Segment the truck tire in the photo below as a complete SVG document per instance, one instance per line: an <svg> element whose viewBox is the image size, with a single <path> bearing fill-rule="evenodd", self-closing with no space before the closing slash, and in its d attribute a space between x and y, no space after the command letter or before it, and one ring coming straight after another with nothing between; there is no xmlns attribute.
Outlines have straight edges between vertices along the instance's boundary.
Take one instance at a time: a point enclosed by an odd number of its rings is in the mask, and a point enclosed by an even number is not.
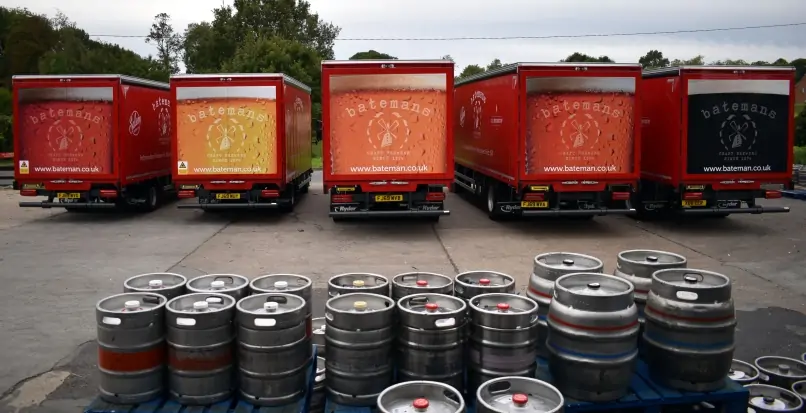
<svg viewBox="0 0 806 413"><path fill-rule="evenodd" d="M498 192L498 187L497 183L493 182L488 182L486 186L487 192L486 201L485 205L488 215L489 219L496 221L501 220L502 215L496 207L499 199Z"/></svg>
<svg viewBox="0 0 806 413"><path fill-rule="evenodd" d="M159 202L160 198L159 193L156 186L152 185L147 187L145 197L145 202L142 204L141 211L147 213L155 211L159 206Z"/></svg>
<svg viewBox="0 0 806 413"><path fill-rule="evenodd" d="M287 192L290 196L289 202L281 204L279 208L280 212L285 213L289 213L293 212L295 206L297 201L296 197L297 193L296 188L292 186L287 187Z"/></svg>

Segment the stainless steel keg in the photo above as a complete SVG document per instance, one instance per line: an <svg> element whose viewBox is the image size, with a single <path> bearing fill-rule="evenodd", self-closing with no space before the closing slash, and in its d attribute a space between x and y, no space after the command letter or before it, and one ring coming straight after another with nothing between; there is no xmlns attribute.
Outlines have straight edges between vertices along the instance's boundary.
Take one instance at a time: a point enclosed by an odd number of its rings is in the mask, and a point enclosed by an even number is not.
<svg viewBox="0 0 806 413"><path fill-rule="evenodd" d="M584 401L607 401L616 400L627 394L637 359L638 314L633 295L633 284L621 278L598 273L576 273L563 276L556 280L548 317L549 332L546 345L550 354L549 365L555 384L566 397Z"/></svg>
<svg viewBox="0 0 806 413"><path fill-rule="evenodd" d="M730 370L728 376L728 378L742 385L754 384L759 379L759 372L757 368L751 364L743 361L734 359L732 361Z"/></svg>
<svg viewBox="0 0 806 413"><path fill-rule="evenodd" d="M802 381L799 381L793 384L791 388L793 392L799 396L803 401L806 406L806 380Z"/></svg>
<svg viewBox="0 0 806 413"><path fill-rule="evenodd" d="M326 320L323 316L318 318L312 318L312 341L317 347L317 352L319 357L326 358L326 343L325 336L326 324Z"/></svg>
<svg viewBox="0 0 806 413"><path fill-rule="evenodd" d="M167 314L166 318L168 353L168 387L170 395L182 404L199 405L208 405L231 398L235 386L234 379L235 366L234 361L235 330L234 325L236 299L228 295L212 293L195 293L174 298L166 304Z"/></svg>
<svg viewBox="0 0 806 413"><path fill-rule="evenodd" d="M377 402L378 410L382 413L424 412L439 413L465 413L466 407L461 392L454 388L441 382L425 381L410 381L391 386L383 391L379 396Z"/></svg>
<svg viewBox="0 0 806 413"><path fill-rule="evenodd" d="M232 296L237 301L249 295L249 279L243 276L232 274L209 274L191 279L187 284L187 291L193 293L199 293L210 292L224 294Z"/></svg>
<svg viewBox="0 0 806 413"><path fill-rule="evenodd" d="M464 345L466 338L466 305L463 300L449 295L427 293L408 295L400 299L397 304L399 321L396 350L397 374L399 381L430 381L444 383L460 391L464 390Z"/></svg>
<svg viewBox="0 0 806 413"><path fill-rule="evenodd" d="M639 337L639 350L643 347L642 340L644 325L644 309L649 291L652 283L652 274L657 270L676 268L686 268L688 259L680 255L669 252L650 250L629 250L620 252L617 259L617 266L613 274L633 283L635 301L638 307L640 328Z"/></svg>
<svg viewBox="0 0 806 413"><path fill-rule="evenodd" d="M655 380L672 388L690 391L712 391L722 388L725 384L733 359L736 322L733 300L731 294L731 283L728 277L717 273L703 270L678 268L657 271L653 275L653 280L645 309L644 352L643 358L648 364L650 373Z"/></svg>
<svg viewBox="0 0 806 413"><path fill-rule="evenodd" d="M803 405L803 401L794 393L789 390L769 385L761 384L752 384L744 386L749 392L749 408L753 409L755 413L776 413L785 412L794 413L799 412Z"/></svg>
<svg viewBox="0 0 806 413"><path fill-rule="evenodd" d="M796 382L806 380L806 363L790 358L774 356L767 356L757 358L754 363L755 367L759 370L759 382L761 383L788 389Z"/></svg>
<svg viewBox="0 0 806 413"><path fill-rule="evenodd" d="M490 271L469 271L458 274L454 280L454 289L455 295L467 301L476 296L481 294L496 293L514 293L516 287L514 277L502 273Z"/></svg>
<svg viewBox="0 0 806 413"><path fill-rule="evenodd" d="M424 272L411 272L397 275L392 278L391 297L395 302L406 296L414 294L432 293L437 294L453 295L453 281L450 277L440 274Z"/></svg>
<svg viewBox="0 0 806 413"><path fill-rule="evenodd" d="M326 392L325 388L326 366L326 360L322 357L317 357L316 371L314 379L314 384L310 404L309 413L323 413L326 405Z"/></svg>
<svg viewBox="0 0 806 413"><path fill-rule="evenodd" d="M527 297L501 293L476 295L469 302L471 320L470 327L468 378L468 393L473 394L481 384L493 378L513 376L531 377L535 376L538 341L538 304Z"/></svg>
<svg viewBox="0 0 806 413"><path fill-rule="evenodd" d="M545 358L549 355L545 348L545 344L548 332L548 328L546 319L553 292L554 282L561 276L571 273L587 272L592 273L600 273L604 270L602 261L592 256L567 252L551 252L538 255L534 258L533 271L529 281L529 286L526 292L527 296L538 303L539 325L538 331L539 335L539 355Z"/></svg>
<svg viewBox="0 0 806 413"><path fill-rule="evenodd" d="M363 293L383 295L388 297L390 293L389 281L381 275L369 273L346 273L331 277L328 281L328 297L331 298L342 294L357 293Z"/></svg>
<svg viewBox="0 0 806 413"><path fill-rule="evenodd" d="M171 273L148 273L134 276L124 281L124 292L136 292L155 293L163 295L169 301L178 296L185 294L187 279L182 275Z"/></svg>
<svg viewBox="0 0 806 413"><path fill-rule="evenodd" d="M309 317L307 321L308 325L308 332L312 334L311 316L312 318L312 282L310 278L301 275L291 274L269 274L253 279L250 284L250 290L252 294L271 293L275 292L292 294L302 297L306 303L306 312Z"/></svg>
<svg viewBox="0 0 806 413"><path fill-rule="evenodd" d="M476 412L481 413L515 413L520 412L543 413L560 413L564 411L565 400L560 391L552 385L546 382L531 378L519 377L503 377L484 382L476 392Z"/></svg>
<svg viewBox="0 0 806 413"><path fill-rule="evenodd" d="M392 329L395 304L389 297L366 293L341 294L326 301L326 314L327 326L325 331L327 344L326 373L326 388L330 399L338 403L350 406L371 406L375 404L380 393L392 384L393 376L392 347L394 334Z"/></svg>
<svg viewBox="0 0 806 413"><path fill-rule="evenodd" d="M105 298L99 301L96 306L98 354L98 365L100 373L100 397L110 403L123 404L135 404L147 402L160 396L164 391L165 365L165 328L164 324L166 299L162 294L148 293L124 293Z"/></svg>
<svg viewBox="0 0 806 413"><path fill-rule="evenodd" d="M238 357L241 396L253 404L261 406L282 406L294 403L303 397L308 383L307 379L308 369L313 361L311 339L306 330L306 312L304 299L296 295L281 293L268 293L249 296L239 301L236 306L238 322Z"/></svg>

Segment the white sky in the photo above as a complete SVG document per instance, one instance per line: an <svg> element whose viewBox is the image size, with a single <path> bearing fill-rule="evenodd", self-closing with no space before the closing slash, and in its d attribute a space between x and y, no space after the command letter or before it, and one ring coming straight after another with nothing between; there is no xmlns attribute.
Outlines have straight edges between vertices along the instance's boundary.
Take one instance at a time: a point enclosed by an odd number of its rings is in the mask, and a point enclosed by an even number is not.
<svg viewBox="0 0 806 413"><path fill-rule="evenodd" d="M404 38L438 37L541 36L643 32L750 26L806 22L806 0L677 0L673 2L655 0L408 0L310 0L313 9L325 20L341 26L341 38L393 37ZM336 41L336 58L346 59L356 52L372 49L405 59L438 58L448 53L456 60L458 70L471 63L485 65L496 57L507 63L522 61L557 61L576 51L592 55L607 55L618 62L635 62L650 49L660 49L667 58L688 58L701 54L709 61L740 58L748 61L806 57L806 25L794 27L703 33L567 39L455 41ZM222 5L222 0L12 0L3 0L5 6L24 6L33 11L53 15L58 8L90 34L146 35L155 15L164 11L172 16L175 29L182 32L189 23L212 19L212 8ZM155 49L140 38L103 38L144 55L153 54Z"/></svg>

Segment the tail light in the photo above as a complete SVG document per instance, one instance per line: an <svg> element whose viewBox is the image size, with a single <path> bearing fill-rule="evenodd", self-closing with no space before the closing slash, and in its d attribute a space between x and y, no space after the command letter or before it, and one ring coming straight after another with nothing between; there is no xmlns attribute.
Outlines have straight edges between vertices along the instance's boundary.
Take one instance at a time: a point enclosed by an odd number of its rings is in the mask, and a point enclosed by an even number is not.
<svg viewBox="0 0 806 413"><path fill-rule="evenodd" d="M331 203L348 203L352 202L352 195L341 195L337 194L331 196Z"/></svg>
<svg viewBox="0 0 806 413"><path fill-rule="evenodd" d="M260 195L261 198L275 198L279 197L280 194L278 190L261 190Z"/></svg>
<svg viewBox="0 0 806 413"><path fill-rule="evenodd" d="M100 195L100 197L105 198L115 198L119 195L117 190L107 190L103 189L99 191Z"/></svg>
<svg viewBox="0 0 806 413"><path fill-rule="evenodd" d="M35 189L23 189L21 190L20 191L20 195L23 196L37 196L37 190Z"/></svg>
<svg viewBox="0 0 806 413"><path fill-rule="evenodd" d="M688 192L683 195L684 200L700 200L704 197L703 196L702 192Z"/></svg>
<svg viewBox="0 0 806 413"><path fill-rule="evenodd" d="M443 192L428 192L426 195L426 201L443 201L445 198L445 193Z"/></svg>
<svg viewBox="0 0 806 413"><path fill-rule="evenodd" d="M195 191L191 190L182 190L178 191L178 198L183 198L181 199L188 198L193 198L196 196Z"/></svg>
<svg viewBox="0 0 806 413"><path fill-rule="evenodd" d="M765 198L768 199L777 199L782 197L782 193L779 191L766 191L765 194Z"/></svg>
<svg viewBox="0 0 806 413"><path fill-rule="evenodd" d="M630 195L632 195L628 192L614 192L611 194L612 200L617 201L625 201L630 199Z"/></svg>
<svg viewBox="0 0 806 413"><path fill-rule="evenodd" d="M528 193L524 194L523 199L525 201L542 201L546 198L544 193Z"/></svg>

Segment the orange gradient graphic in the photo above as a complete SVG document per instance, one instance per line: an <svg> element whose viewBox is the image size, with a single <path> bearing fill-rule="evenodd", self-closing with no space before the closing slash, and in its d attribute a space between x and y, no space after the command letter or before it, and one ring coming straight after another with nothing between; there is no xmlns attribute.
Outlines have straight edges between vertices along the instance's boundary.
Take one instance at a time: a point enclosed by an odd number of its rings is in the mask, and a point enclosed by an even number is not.
<svg viewBox="0 0 806 413"><path fill-rule="evenodd" d="M527 93L527 107L526 174L565 173L588 173L599 174L632 172L634 167L634 88L623 78L586 79L577 79L579 91L573 91L575 80L561 79L556 91L544 90ZM549 79L540 79L545 89L551 89Z"/></svg>
<svg viewBox="0 0 806 413"><path fill-rule="evenodd" d="M446 169L447 141L447 106L446 79L444 74L392 75L356 75L334 76L330 77L330 139L331 173L335 175L366 174L423 174L444 173Z"/></svg>
<svg viewBox="0 0 806 413"><path fill-rule="evenodd" d="M112 172L112 164L111 143L113 131L113 121L112 88L54 88L52 89L23 89L19 90L18 122L20 122L20 160L28 161L30 173L65 173L107 174Z"/></svg>
<svg viewBox="0 0 806 413"><path fill-rule="evenodd" d="M277 174L276 90L274 86L177 88L177 146L178 164L183 163L185 173L191 175L204 174ZM178 174L184 174L181 167Z"/></svg>

